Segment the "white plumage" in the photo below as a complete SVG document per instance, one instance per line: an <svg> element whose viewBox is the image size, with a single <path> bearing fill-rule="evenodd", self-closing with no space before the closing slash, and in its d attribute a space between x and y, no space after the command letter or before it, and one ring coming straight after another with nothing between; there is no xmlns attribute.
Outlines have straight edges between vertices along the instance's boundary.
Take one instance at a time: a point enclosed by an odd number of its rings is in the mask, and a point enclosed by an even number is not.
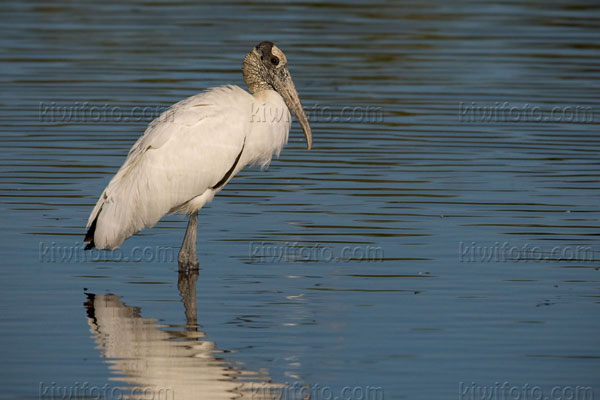
<svg viewBox="0 0 600 400"><path fill-rule="evenodd" d="M311 144L310 128L285 64L287 60L281 51L270 42L261 42L244 60L244 77L252 94L236 86L222 86L191 97L175 104L152 122L130 150L126 160L101 195L88 220L86 241L91 243L86 248L115 249L136 232L154 226L165 214L178 212L193 216L222 189L228 181L247 165L257 164L266 167L274 155L278 155L287 141L291 122L289 107L299 119L304 130L309 148ZM194 251L184 259L195 262L195 229L191 232L195 220L191 218L182 252L186 246Z"/></svg>
<svg viewBox="0 0 600 400"><path fill-rule="evenodd" d="M287 140L291 118L283 100L277 92L270 90L259 92L256 97L236 86L224 86L193 96L174 105L151 123L143 135L132 147L124 163L102 194L89 218L87 228L98 218L94 235L94 243L97 248L113 249L121 245L123 241L141 229L153 227L165 214L177 212L189 214L197 211L224 187L213 188L227 173L240 153L240 158L228 180L248 164L268 165L273 155L278 155ZM266 123L252 114L261 107L283 109L286 113L283 118Z"/></svg>

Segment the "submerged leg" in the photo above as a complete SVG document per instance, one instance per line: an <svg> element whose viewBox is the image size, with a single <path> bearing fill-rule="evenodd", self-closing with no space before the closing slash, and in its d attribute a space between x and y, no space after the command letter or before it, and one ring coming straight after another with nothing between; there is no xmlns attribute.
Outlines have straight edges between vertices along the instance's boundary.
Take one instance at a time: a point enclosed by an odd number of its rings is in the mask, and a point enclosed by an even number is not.
<svg viewBox="0 0 600 400"><path fill-rule="evenodd" d="M199 271L196 269L189 269L186 271L180 269L178 273L178 287L182 301L184 305L187 325L186 330L191 331L198 331L197 312L197 301L196 290Z"/></svg>
<svg viewBox="0 0 600 400"><path fill-rule="evenodd" d="M196 252L197 223L198 215L197 212L191 215L190 215L188 224L183 243L178 256L179 270L198 269L199 264Z"/></svg>

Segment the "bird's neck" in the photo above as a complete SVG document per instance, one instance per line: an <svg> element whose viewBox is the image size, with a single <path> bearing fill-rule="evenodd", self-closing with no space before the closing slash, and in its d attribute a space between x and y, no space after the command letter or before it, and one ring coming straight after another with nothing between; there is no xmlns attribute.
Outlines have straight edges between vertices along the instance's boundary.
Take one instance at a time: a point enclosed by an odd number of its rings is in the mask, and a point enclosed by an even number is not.
<svg viewBox="0 0 600 400"><path fill-rule="evenodd" d="M263 91L269 90L273 90L273 88L265 82L261 81L250 82L246 81L249 90L253 95Z"/></svg>
<svg viewBox="0 0 600 400"><path fill-rule="evenodd" d="M260 65L257 64L257 61L250 52L245 58L243 62L243 69L242 67L243 78L248 87L250 93L255 94L267 90L271 90L273 89L262 77L260 73Z"/></svg>
<svg viewBox="0 0 600 400"><path fill-rule="evenodd" d="M271 86L255 74L248 74L244 73L244 79L247 85L249 90L253 95L266 90L274 90Z"/></svg>
<svg viewBox="0 0 600 400"><path fill-rule="evenodd" d="M287 142L289 130L291 122L291 115L281 96L275 91L271 89L269 90L262 90L252 95L253 99L252 112L250 116L252 123L252 127L251 132L247 139L245 154L250 155L249 163L264 166L268 165L273 155L278 155L283 147Z"/></svg>

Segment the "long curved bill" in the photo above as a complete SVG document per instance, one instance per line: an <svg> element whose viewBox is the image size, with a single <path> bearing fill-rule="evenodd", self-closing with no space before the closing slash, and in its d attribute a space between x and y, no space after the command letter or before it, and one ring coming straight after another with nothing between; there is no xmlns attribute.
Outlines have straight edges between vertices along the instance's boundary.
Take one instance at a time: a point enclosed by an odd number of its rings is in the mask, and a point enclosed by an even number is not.
<svg viewBox="0 0 600 400"><path fill-rule="evenodd" d="M312 132L297 92L288 70L287 67L283 67L279 72L276 72L273 81L273 85L278 93L282 96L288 108L296 117L302 128L303 129L307 145L307 149L311 150L312 144Z"/></svg>

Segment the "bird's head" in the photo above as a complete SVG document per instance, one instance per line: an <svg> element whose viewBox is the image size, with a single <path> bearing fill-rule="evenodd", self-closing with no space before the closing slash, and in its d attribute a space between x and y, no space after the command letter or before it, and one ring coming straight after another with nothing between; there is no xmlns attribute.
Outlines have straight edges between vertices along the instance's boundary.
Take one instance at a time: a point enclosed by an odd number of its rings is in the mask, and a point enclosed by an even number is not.
<svg viewBox="0 0 600 400"><path fill-rule="evenodd" d="M312 145L312 136L311 129L289 72L286 65L287 61L286 57L282 51L270 41L263 41L256 46L244 59L243 64L243 77L251 93L255 93L265 90L275 90L282 96L288 108L297 118L304 132L308 150Z"/></svg>

